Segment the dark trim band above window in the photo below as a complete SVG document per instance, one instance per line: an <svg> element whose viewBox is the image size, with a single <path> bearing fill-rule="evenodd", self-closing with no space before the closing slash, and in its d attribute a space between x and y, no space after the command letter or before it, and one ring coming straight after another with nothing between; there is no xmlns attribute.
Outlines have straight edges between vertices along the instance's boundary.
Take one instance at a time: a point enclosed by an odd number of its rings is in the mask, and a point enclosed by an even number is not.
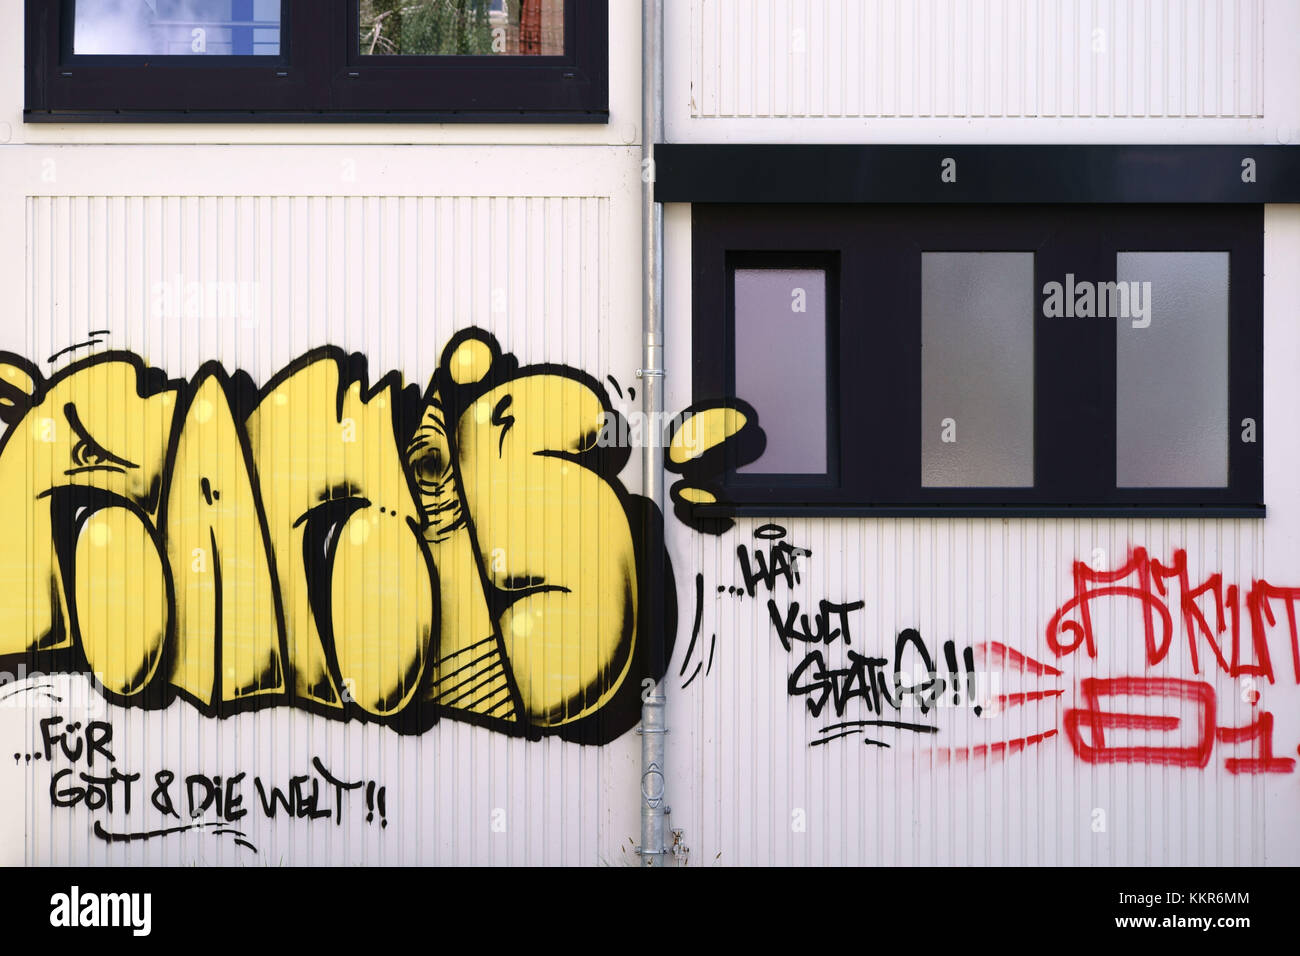
<svg viewBox="0 0 1300 956"><path fill-rule="evenodd" d="M203 55L77 54L72 39L77 0L26 0L26 122L526 122L603 123L608 121L608 8L606 0L563 0L564 55L516 56L466 55L362 55L358 46L358 0L281 0L278 53Z"/></svg>
<svg viewBox="0 0 1300 956"><path fill-rule="evenodd" d="M1300 203L1300 147L1252 145L1216 146L785 145L663 144L656 146L656 200L665 203L1010 203Z"/></svg>
<svg viewBox="0 0 1300 956"><path fill-rule="evenodd" d="M768 439L757 462L731 462L715 504L697 506L702 515L1040 515L1263 516L1263 210L1261 206L773 206L693 205L693 403L752 407ZM816 459L807 467L789 465L803 454Z"/></svg>

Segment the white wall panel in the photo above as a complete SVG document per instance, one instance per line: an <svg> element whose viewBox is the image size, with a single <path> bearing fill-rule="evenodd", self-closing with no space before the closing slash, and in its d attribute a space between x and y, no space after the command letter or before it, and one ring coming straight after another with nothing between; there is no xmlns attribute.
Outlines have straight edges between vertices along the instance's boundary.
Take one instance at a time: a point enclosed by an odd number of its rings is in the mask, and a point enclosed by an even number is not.
<svg viewBox="0 0 1300 956"><path fill-rule="evenodd" d="M674 825L684 828L693 864L894 865L898 864L1239 865L1293 864L1300 859L1300 836L1290 812L1300 743L1300 686L1285 598L1274 598L1272 614L1252 623L1246 596L1264 580L1281 589L1300 586L1295 503L1300 497L1290 413L1298 398L1288 367L1300 357L1296 307L1300 217L1288 207L1269 207L1266 219L1266 417L1270 424L1265 494L1270 516L1257 520L746 518L716 540L671 524L670 549L686 619L696 608L695 575L701 576L700 640L681 632L669 671L670 781ZM1260 663L1251 641L1257 633L1267 646L1274 679L1219 667L1203 632L1195 639L1200 669L1193 669L1177 581L1151 599L1171 613L1172 635L1167 652L1148 662L1142 601L1133 596L1096 598L1091 604L1097 652L1055 653L1048 639L1049 621L1074 594L1074 562L1114 571L1139 547L1167 566L1183 551L1191 587L1220 574L1223 588L1238 586L1240 665ZM1164 738L1111 729L1107 745L1211 745L1205 766L1174 766L1166 754L1091 764L1069 738L1064 720L1071 709L1087 709L1081 681L1121 677L1168 678L1211 689L1218 727L1249 727L1264 710L1274 717L1273 773L1227 760L1259 757L1258 745L1197 735L1196 710L1155 697L1115 697L1103 703L1106 711L1179 716L1184 722ZM870 709L860 695L846 697L838 715L833 692L816 717L806 706L822 692L817 666L798 672L809 652L823 653L827 671L850 667L849 651L888 661L877 669L892 673L897 634L915 627L943 672L943 642L976 649L980 679L1008 697L998 717L976 717L967 703L933 710ZM782 644L767 602L784 618L795 604L813 620L821 600L864 603L849 615L852 642ZM812 552L798 561L798 580L759 581L749 595L737 549L769 551L768 521L786 529L784 541ZM673 315L689 314L690 212L687 206L668 207L667 303ZM1010 659L980 656L979 646L994 641L1058 671L1037 672ZM904 720L937 728L933 734L886 728L827 728L850 720ZM1232 669L1232 613L1220 633L1210 599L1197 602ZM690 368L690 343L683 332L669 338L668 368ZM678 408L691 400L688 377L669 375L668 405ZM838 690L853 689L841 672ZM1134 573L1119 583L1138 587ZM867 736L889 746L864 745Z"/></svg>
<svg viewBox="0 0 1300 956"><path fill-rule="evenodd" d="M699 50L692 74L694 117L900 116L1263 117L1263 0L1137 0L1119 3L1110 0L768 0L692 0L692 42ZM1127 104L1116 104L1113 94L1118 86L1130 94ZM794 94L778 100L770 91L777 84ZM760 30L766 39L759 45L751 38Z"/></svg>
<svg viewBox="0 0 1300 956"><path fill-rule="evenodd" d="M637 363L636 159L631 152L441 150L350 154L361 169L356 181L341 180L335 155L291 150L215 155L79 149L53 152L57 175L40 186L41 158L13 146L0 155L11 188L5 194L4 322L0 324L0 348L30 359L44 376L108 349L128 350L174 377L187 379L209 360L247 372L259 386L308 349L327 344L366 355L371 383L392 370L424 389L450 336L472 325L487 330L523 364L556 363L628 386ZM9 864L528 864L627 864L637 830L637 737L631 732L601 746L517 737L447 719L417 735L400 735L385 726L333 720L284 705L215 719L179 699L160 712L108 704L82 675L58 683L58 701L39 688L44 678L14 685L10 674L0 686L1 788L10 811L0 826L0 859ZM69 762L41 758L41 719L111 723L114 768L139 774L128 812L119 793L115 807L60 806L51 794L51 775ZM266 814L253 780L285 790L294 776L313 775L313 757L339 779L385 787L385 815L367 805L365 786L344 795L341 822ZM224 828L213 810L196 820L172 818L150 802L159 770L176 773L175 795L190 774L246 775L239 786L248 815ZM235 315L184 296L214 288L248 291ZM195 821L208 827L130 842L107 842L93 832L142 833ZM322 792L319 806L334 810L334 795ZM331 192L291 192L298 188L321 184ZM166 192L170 183L188 183L189 192Z"/></svg>
<svg viewBox="0 0 1300 956"><path fill-rule="evenodd" d="M1296 67L1285 38L1300 11L1282 0L753 0L691 0L668 8L667 116L670 141L1006 141L1101 142L1300 141L1300 112L1296 108Z"/></svg>

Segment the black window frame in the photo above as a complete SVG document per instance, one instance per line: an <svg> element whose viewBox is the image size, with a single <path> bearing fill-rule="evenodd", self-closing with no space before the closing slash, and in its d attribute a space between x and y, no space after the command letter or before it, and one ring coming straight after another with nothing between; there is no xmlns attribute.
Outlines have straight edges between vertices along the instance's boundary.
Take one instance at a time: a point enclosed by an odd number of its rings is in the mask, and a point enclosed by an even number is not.
<svg viewBox="0 0 1300 956"><path fill-rule="evenodd" d="M75 55L71 48L75 0L25 0L26 62L26 122L413 122L608 123L608 0L565 0L565 53L561 56L362 56L359 49L357 0L282 0L280 55L207 56Z"/></svg>
<svg viewBox="0 0 1300 956"><path fill-rule="evenodd" d="M733 262L755 257L839 256L838 347L828 350L828 367L836 376L838 405L828 400L826 421L838 430L839 482L821 485L774 476L737 475L733 459L723 480L724 504L693 505L701 515L802 515L1104 516L1263 517L1263 205L692 204L693 402L727 402L734 398L734 344ZM1118 251L1229 252L1228 479L1227 488L1119 488L1116 479L1116 319L1050 318L1042 315L1042 286L1073 271L1079 280L1114 281ZM921 486L921 253L937 251L1034 252L1034 485L1027 488L927 488ZM1241 421L1255 420L1255 443L1241 442Z"/></svg>

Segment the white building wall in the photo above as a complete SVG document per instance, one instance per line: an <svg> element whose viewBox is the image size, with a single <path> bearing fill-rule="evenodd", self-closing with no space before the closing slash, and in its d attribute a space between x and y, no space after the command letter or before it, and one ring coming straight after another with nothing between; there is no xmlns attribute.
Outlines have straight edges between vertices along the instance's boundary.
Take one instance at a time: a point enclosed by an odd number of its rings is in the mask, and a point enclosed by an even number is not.
<svg viewBox="0 0 1300 956"><path fill-rule="evenodd" d="M1245 143L1300 142L1300 113L1292 39L1300 22L1300 8L1286 0L744 0L685 0L667 5L666 123L670 142Z"/></svg>
<svg viewBox="0 0 1300 956"><path fill-rule="evenodd" d="M1224 674L1198 636L1199 673L1191 665L1176 582L1163 602L1173 612L1173 643L1159 664L1147 667L1141 603L1131 598L1098 598L1092 603L1098 655L1054 655L1045 636L1050 619L1073 596L1072 563L1114 570L1138 547L1168 565L1184 550L1192 587L1216 573L1242 589L1241 664L1255 662L1243 599L1256 580L1293 588L1300 579L1295 503L1300 497L1288 411L1300 398L1288 370L1300 355L1295 306L1300 259L1300 211L1270 206L1266 214L1265 415L1270 424L1265 493L1270 515L1264 520L1129 519L745 518L720 538L708 539L670 524L670 548L683 608L695 607L694 573L703 575L700 639L691 655L682 632L669 673L671 820L686 832L693 862L761 865L1290 865L1300 858L1300 835L1289 812L1295 772L1229 773L1226 758L1259 755L1253 744L1216 743L1204 769L1157 762L1090 764L1077 756L1064 731L1067 710L1086 707L1079 685L1084 678L1167 677L1213 685L1220 727L1247 727L1264 709L1275 716L1274 755L1294 760L1300 737L1300 681L1282 601L1262 628L1277 679ZM919 710L870 712L858 698L836 717L832 699L818 719L806 707L816 695L790 694L788 682L813 644L784 649L769 616L769 598L784 618L794 603L811 616L821 600L865 603L849 617L856 652L893 661L895 636L907 627L918 630L943 671L942 642L954 639L959 650L997 641L1061 672L1041 674L977 653L977 668L1000 682L1000 694L1060 692L1019 704L1009 701L997 717L975 717L968 706L942 709L923 721ZM736 549L767 550L754 532L769 521L787 529L785 541L810 550L794 586L782 579L746 594ZM674 204L667 213L667 304L674 317L690 314L690 207ZM927 722L940 728L933 737L888 728L864 732L889 747L866 746L857 734L817 744L828 724L862 718ZM689 402L690 342L679 320L669 340L668 405L679 408ZM1111 697L1103 710L1177 715L1194 725L1195 713L1163 700ZM1110 745L1192 744L1196 729L1186 724L1163 739L1110 730ZM847 666L843 648L821 646L831 669ZM1204 598L1199 604L1214 627L1212 604ZM1218 636L1231 663L1230 633Z"/></svg>
<svg viewBox="0 0 1300 956"><path fill-rule="evenodd" d="M0 148L4 251L0 348L32 359L46 374L108 348L132 351L173 377L192 377L209 360L263 383L307 350L327 344L366 355L371 383L392 370L424 389L451 335L472 325L488 331L523 364L559 363L631 386L639 360L638 152L635 148L544 147L70 146ZM216 720L179 701L160 713L110 706L79 677L54 701L37 692L20 693L0 709L0 735L7 758L0 783L11 807L0 834L0 857L7 863L585 864L626 863L639 827L636 782L639 741L633 733L598 748L550 739L533 742L446 719L417 737L280 707ZM54 715L111 722L117 767L141 774L129 812L53 805L50 763L26 758L41 751L39 720ZM202 831L118 845L94 837L95 820L113 833L144 832L177 822L149 806L158 771L174 772L178 794L189 774L246 775L240 787L249 814L238 827L258 853ZM349 793L342 820L265 819L253 781L286 789L292 776L313 773L313 756L342 781L372 780L386 789L386 817L368 820L362 792ZM245 293L234 315L185 298L195 283ZM620 477L635 491L640 477L634 464ZM49 363L57 350L95 340Z"/></svg>
<svg viewBox="0 0 1300 956"><path fill-rule="evenodd" d="M1062 728L1084 678L1144 673L1142 620L1130 601L1098 604L1099 658L1052 656L1044 629L1070 594L1073 561L1115 568L1136 547L1165 562L1185 548L1192 581L1218 571L1226 584L1300 587L1300 448L1288 428L1300 350L1300 211L1271 206L1265 219L1266 520L770 519L811 552L795 585L738 597L737 546L754 547L755 518L714 539L666 518L677 587L678 625L669 674L668 827L682 829L690 865L753 863L1300 863L1291 774L1229 774L1223 760L1258 752L1217 742L1206 768L1087 764L1075 756ZM635 4L611 1L611 121L607 126L439 125L22 124L22 16L15 3L0 13L0 345L52 371L45 358L99 330L102 345L132 350L179 377L214 359L261 382L311 347L328 343L367 354L372 382L390 369L423 386L450 336L471 324L490 330L522 363L561 362L631 394L640 362L638 11ZM1287 0L1079 1L668 0L667 127L670 142L1300 143L1299 6ZM245 774L243 828L263 863L632 864L639 828L639 737L630 732L603 746L525 740L446 720L418 737L279 707L217 721L178 701L161 713L116 707L86 693L87 714L111 722L121 769L142 774L129 812L52 805L51 767L36 760L41 716L69 713L66 704L28 691L23 707L0 706L0 792L13 811L0 822L0 861L7 863L248 863L247 848L200 832L118 845L94 837L96 820L140 832L168 822L148 803L155 772ZM863 600L853 618L855 647L886 657L899 630L916 627L931 647L1000 642L1063 673L1026 676L997 667L1004 693L1062 690L987 720L960 709L941 711L933 740L882 729L883 749L850 737L811 747L823 725L787 687L802 651L782 648L767 616L768 596L779 604ZM1193 675L1173 596L1172 651L1152 675L1209 682L1224 726L1244 726L1262 708L1275 715L1274 754L1291 759L1300 743L1300 708L1283 603L1265 629L1277 679L1247 684L1204 665ZM282 787L316 758L342 777L387 787L386 828L350 792L342 821L265 819L247 782L257 776ZM666 209L667 409L690 405L690 207ZM248 322L186 322L153 307L159 282L252 282L257 310ZM701 575L700 635L691 647L696 575ZM635 456L619 477L631 492L640 489ZM1024 740L1018 753L974 749Z"/></svg>

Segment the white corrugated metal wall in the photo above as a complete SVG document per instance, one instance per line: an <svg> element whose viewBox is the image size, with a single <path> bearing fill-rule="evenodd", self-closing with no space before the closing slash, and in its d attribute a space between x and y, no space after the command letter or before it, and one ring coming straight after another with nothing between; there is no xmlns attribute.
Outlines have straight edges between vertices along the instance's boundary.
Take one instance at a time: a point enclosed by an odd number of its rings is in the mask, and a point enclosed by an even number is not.
<svg viewBox="0 0 1300 956"><path fill-rule="evenodd" d="M132 351L174 377L190 377L211 359L264 383L305 351L326 343L366 355L371 383L392 370L424 389L451 335L472 325L490 333L523 364L562 363L623 384L636 383L637 167L636 151L623 148L427 148L228 147L195 153L170 147L79 146L3 152L17 180L39 184L42 165L57 172L23 200L20 242L7 233L24 310L2 326L0 348L33 359L47 373L106 348ZM6 759L6 784L25 809L3 825L4 860L17 863L425 863L494 864L626 862L636 833L636 739L633 734L599 747L548 739L531 741L448 720L415 737L377 726L330 720L282 707L215 720L178 701L161 713L107 706L81 679L57 691L65 702L27 692L0 709ZM117 768L142 774L127 814L119 792L115 812L52 805L51 767L26 757L42 752L41 718L109 720ZM256 855L227 835L188 834L128 843L108 843L91 835L96 819L110 832L145 832L173 821L148 803L160 770L175 774L178 801L187 776L247 774L238 787L249 815L235 824ZM294 775L314 775L313 758L341 781L373 781L387 793L383 817L351 790L341 819L266 819L254 780L287 793ZM195 282L199 291L230 289L235 299L186 298ZM97 341L47 364L46 357L89 338ZM446 192L429 192L431 165ZM322 793L319 806L334 810L334 794ZM193 194L199 184L220 192Z"/></svg>
<svg viewBox="0 0 1300 956"><path fill-rule="evenodd" d="M1134 117L1254 118L1263 116L1263 0L1064 0L886 0L867 4L845 0L813 0L809 2L696 0L692 3L691 117Z"/></svg>
<svg viewBox="0 0 1300 956"><path fill-rule="evenodd" d="M1290 77L1299 8L1283 0L757 0L690 0L668 4L667 135L672 142L950 142L1023 143L1300 142L1295 85Z"/></svg>
<svg viewBox="0 0 1300 956"><path fill-rule="evenodd" d="M1300 856L1300 837L1289 815L1300 722L1289 622L1281 600L1253 627L1244 602L1255 581L1292 588L1300 578L1294 444L1286 427L1297 398L1289 368L1300 354L1296 299L1300 286L1300 217L1292 207L1268 207L1265 218L1266 466L1267 520L1134 520L747 518L718 540L671 528L670 547L683 605L695 606L694 573L702 575L701 638L689 658L683 642L669 672L673 816L700 864L1029 864L1118 865L1294 863ZM1264 143L1300 141L1293 79L1295 4L1230 0L1038 3L1033 0L730 3L696 0L669 8L671 34L692 42L669 46L668 139L677 142ZM864 603L849 615L855 651L894 662L895 636L914 627L943 672L942 643L968 647L1000 683L1004 712L992 720L954 706L932 715L938 735L846 726L851 719L909 719L906 712L872 712L859 696L837 714L832 692L818 716L807 706L831 686L798 669L813 645L784 647L770 618L769 597L780 612L815 613L820 601ZM1257 744L1217 741L1203 770L1151 762L1090 764L1076 754L1064 731L1066 711L1086 708L1080 681L1124 675L1204 682L1213 687L1220 727L1248 727L1263 709L1274 715L1274 773L1229 772L1228 758L1258 756ZM1141 605L1132 598L1097 599L1092 603L1098 655L1055 656L1047 641L1048 622L1074 594L1073 564L1114 571L1138 548L1168 566L1184 551L1192 588L1214 574L1240 589L1241 664L1254 663L1252 636L1266 641L1277 683L1219 669L1202 632L1196 638L1200 672L1193 672L1178 586L1162 598L1173 619L1168 656L1148 668ZM783 541L810 550L793 585L781 578L748 594L736 549L770 549L773 523L785 530ZM691 207L669 206L666 238L669 315L690 315ZM669 407L689 402L691 351L682 319L669 337ZM1175 743L1195 741L1195 710L1117 694L1102 709L1183 718ZM1003 644L1060 673L1001 662L988 643ZM829 670L847 667L844 645L823 650ZM1150 745L1127 731L1110 731L1109 745ZM1231 665L1231 614L1224 633L1214 633ZM1215 629L1213 603L1204 594L1196 603Z"/></svg>

